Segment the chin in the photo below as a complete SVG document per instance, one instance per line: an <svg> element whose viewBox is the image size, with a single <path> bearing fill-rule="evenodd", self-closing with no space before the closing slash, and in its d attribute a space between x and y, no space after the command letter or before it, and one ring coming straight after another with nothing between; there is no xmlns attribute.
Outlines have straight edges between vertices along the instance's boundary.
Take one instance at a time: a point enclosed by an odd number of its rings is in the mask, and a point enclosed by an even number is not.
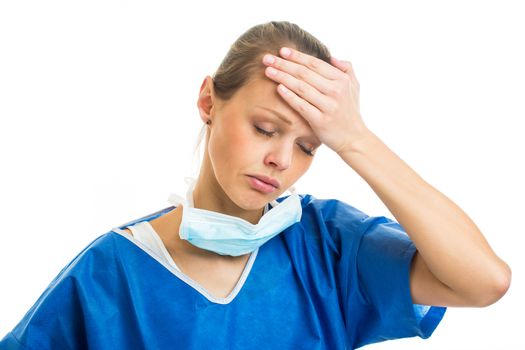
<svg viewBox="0 0 525 350"><path fill-rule="evenodd" d="M255 195L251 194L251 195L244 196L243 200L242 198L241 200L240 207L246 210L256 210L263 209L265 205L271 201L273 199L268 199L262 194L254 193Z"/></svg>
<svg viewBox="0 0 525 350"><path fill-rule="evenodd" d="M256 210L263 209L266 204L273 200L273 198L267 198L269 196L249 188L246 189L243 189L239 191L235 191L234 195L231 199L236 205L244 210Z"/></svg>
<svg viewBox="0 0 525 350"><path fill-rule="evenodd" d="M240 183L230 183L226 186L229 188L229 191L225 191L230 198L238 207L248 211L259 210L263 209L267 204L276 198L280 195L278 190L272 193L265 193L257 190L251 187L245 179L241 179Z"/></svg>

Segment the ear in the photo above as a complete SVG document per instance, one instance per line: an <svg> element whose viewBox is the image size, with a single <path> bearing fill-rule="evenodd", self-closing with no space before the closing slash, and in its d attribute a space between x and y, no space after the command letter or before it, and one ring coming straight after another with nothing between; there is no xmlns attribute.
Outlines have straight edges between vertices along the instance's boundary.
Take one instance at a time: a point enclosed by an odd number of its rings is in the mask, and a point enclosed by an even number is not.
<svg viewBox="0 0 525 350"><path fill-rule="evenodd" d="M201 118L201 120L205 123L212 121L214 112L217 108L216 104L218 102L214 95L213 82L212 77L208 75L205 78L201 86L199 96L197 101L197 105Z"/></svg>

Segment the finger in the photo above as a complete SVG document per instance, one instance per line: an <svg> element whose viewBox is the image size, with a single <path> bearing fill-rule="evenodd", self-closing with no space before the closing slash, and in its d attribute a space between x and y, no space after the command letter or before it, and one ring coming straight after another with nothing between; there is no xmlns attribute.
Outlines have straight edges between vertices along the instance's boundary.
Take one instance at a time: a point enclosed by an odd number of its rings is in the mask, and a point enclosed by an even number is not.
<svg viewBox="0 0 525 350"><path fill-rule="evenodd" d="M327 111L329 106L329 98L310 85L306 82L298 79L284 71L277 70L272 67L266 67L265 72L266 76L278 83L281 83L294 92L298 96L305 100L309 103L313 105L318 109L322 111Z"/></svg>
<svg viewBox="0 0 525 350"><path fill-rule="evenodd" d="M330 59L333 65L340 69L342 71L346 73L351 67L351 63L350 66L347 62L339 60L332 56Z"/></svg>
<svg viewBox="0 0 525 350"><path fill-rule="evenodd" d="M307 67L301 64L290 61L268 54L263 57L263 64L274 67L281 71L285 72L295 77L300 80L304 81L310 85L314 87L320 92L326 95L328 95L332 92L333 88L333 82L313 71ZM266 59L269 57L272 57L272 62Z"/></svg>
<svg viewBox="0 0 525 350"><path fill-rule="evenodd" d="M286 47L282 47L280 51L280 55L287 60L305 66L311 70L324 77L331 80L337 79L341 73L330 64L318 58L294 49Z"/></svg>
<svg viewBox="0 0 525 350"><path fill-rule="evenodd" d="M312 125L312 122L319 119L322 114L317 108L298 96L292 91L282 84L279 84L277 88L278 92L288 104L302 116L306 119L309 124Z"/></svg>
<svg viewBox="0 0 525 350"><path fill-rule="evenodd" d="M354 78L356 80L357 80L351 62L347 61L339 60L332 56L330 59L333 65L340 69L340 70Z"/></svg>

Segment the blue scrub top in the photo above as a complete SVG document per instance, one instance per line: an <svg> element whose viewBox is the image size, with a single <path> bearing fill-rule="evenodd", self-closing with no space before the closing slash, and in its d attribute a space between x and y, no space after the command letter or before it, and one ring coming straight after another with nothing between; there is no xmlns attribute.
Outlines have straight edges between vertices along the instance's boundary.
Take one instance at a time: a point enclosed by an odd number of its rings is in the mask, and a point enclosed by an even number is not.
<svg viewBox="0 0 525 350"><path fill-rule="evenodd" d="M270 240L253 253L236 287L227 298L215 298L181 272L155 258L151 252L143 248L131 236L110 231L98 237L74 258L55 278L15 328L0 341L0 349L221 349L354 349L369 344L392 339L417 336L428 339L444 316L446 307L416 305L412 303L409 284L410 263L417 248L397 222L383 216L371 217L339 200L321 200L309 195L300 195L303 212L301 220ZM170 207L122 225L119 230L141 221L149 221L174 209Z"/></svg>

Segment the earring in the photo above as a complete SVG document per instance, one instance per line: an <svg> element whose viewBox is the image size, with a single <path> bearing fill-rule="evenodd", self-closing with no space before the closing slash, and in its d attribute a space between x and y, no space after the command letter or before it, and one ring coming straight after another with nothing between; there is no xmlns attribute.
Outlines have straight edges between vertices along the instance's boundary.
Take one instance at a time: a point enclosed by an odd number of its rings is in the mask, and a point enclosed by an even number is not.
<svg viewBox="0 0 525 350"><path fill-rule="evenodd" d="M211 120L207 120L206 123L208 125L212 124L211 123Z"/></svg>

